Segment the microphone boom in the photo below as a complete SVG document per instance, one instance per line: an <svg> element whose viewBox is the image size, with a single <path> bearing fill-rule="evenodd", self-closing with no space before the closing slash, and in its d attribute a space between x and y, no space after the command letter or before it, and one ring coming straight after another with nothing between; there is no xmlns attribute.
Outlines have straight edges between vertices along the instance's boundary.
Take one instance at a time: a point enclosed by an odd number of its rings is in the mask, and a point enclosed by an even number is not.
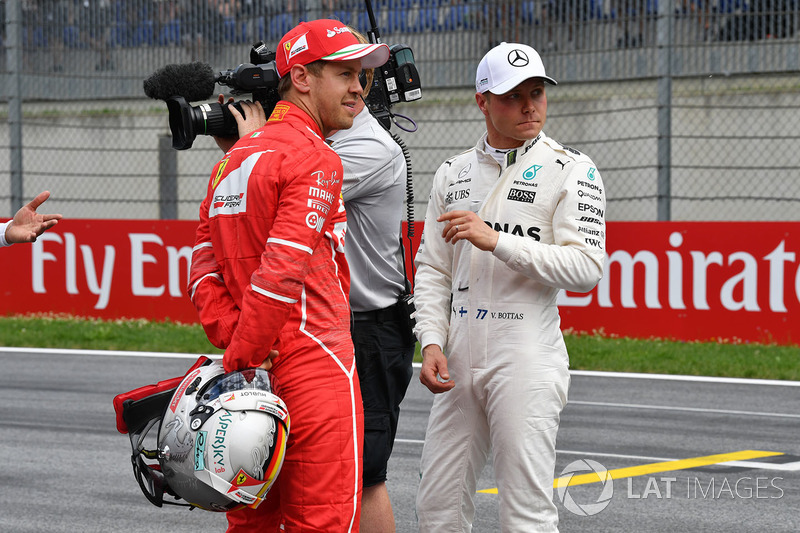
<svg viewBox="0 0 800 533"><path fill-rule="evenodd" d="M154 99L167 101L170 97L180 96L189 102L207 100L213 95L217 77L210 65L200 62L195 62L187 64L169 64L159 69L143 82L144 91L147 96Z"/></svg>

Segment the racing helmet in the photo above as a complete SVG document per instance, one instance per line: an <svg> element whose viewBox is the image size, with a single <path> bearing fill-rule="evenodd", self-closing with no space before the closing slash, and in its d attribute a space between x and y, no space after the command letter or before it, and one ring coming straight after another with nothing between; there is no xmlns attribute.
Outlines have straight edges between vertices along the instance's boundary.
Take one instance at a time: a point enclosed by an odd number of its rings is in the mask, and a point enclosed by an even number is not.
<svg viewBox="0 0 800 533"><path fill-rule="evenodd" d="M290 426L289 414L285 404L273 391L274 383L271 374L264 370L254 368L226 373L219 362L207 360L189 371L176 387L161 393L160 408L150 409L161 413L137 418L149 418L147 424L130 422L136 419L135 408L146 409L145 402L155 403L157 395L153 394L126 404L129 412L123 423L130 432L133 449L132 461L135 475L143 492L149 501L160 507L164 503L175 503L164 499L164 493L186 501L189 506L212 511L226 512L244 507L257 507L276 480L283 463ZM160 420L156 450L144 450L144 435Z"/></svg>

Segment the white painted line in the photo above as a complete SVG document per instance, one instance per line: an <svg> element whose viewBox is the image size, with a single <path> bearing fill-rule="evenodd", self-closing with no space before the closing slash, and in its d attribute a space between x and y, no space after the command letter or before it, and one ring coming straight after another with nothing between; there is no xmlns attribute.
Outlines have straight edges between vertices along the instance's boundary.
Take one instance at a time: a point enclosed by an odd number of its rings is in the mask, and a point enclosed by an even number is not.
<svg viewBox="0 0 800 533"><path fill-rule="evenodd" d="M629 459L637 461L658 462L668 462L677 460L672 458L653 457L647 456L630 455L584 451L562 450L556 450L556 454L569 455L574 455L586 457L601 457L623 459ZM425 440L409 439L404 439L396 438L394 443L399 443L415 445L423 445Z"/></svg>
<svg viewBox="0 0 800 533"><path fill-rule="evenodd" d="M155 352L124 351L104 350L55 349L50 348L0 347L0 354L7 353L22 353L52 355L84 355L114 357L132 357L155 358L165 358L196 359L203 356L213 359L218 359L222 357L221 354L193 354L189 353Z"/></svg>
<svg viewBox="0 0 800 533"><path fill-rule="evenodd" d="M395 438L395 443L411 444L416 445L420 445L424 444L424 440L411 439L407 439Z"/></svg>
<svg viewBox="0 0 800 533"><path fill-rule="evenodd" d="M796 462L779 464L775 463L770 463L751 461L728 461L730 462L719 463L719 466L730 466L764 470L793 472L800 471L800 461Z"/></svg>
<svg viewBox="0 0 800 533"><path fill-rule="evenodd" d="M635 409L694 412L718 414L741 415L764 417L795 418L800 419L800 414L779 413L757 412L729 410L701 408L647 405L583 401L569 400L567 404L607 407L613 407Z"/></svg>
<svg viewBox="0 0 800 533"><path fill-rule="evenodd" d="M585 451L565 450L555 450L558 455L568 455L584 457L598 457L618 459L633 460L637 462L673 462L677 459L671 458L631 455ZM791 472L800 472L800 461L782 464L753 461L729 461L716 464L719 466L725 466L774 471ZM424 440L406 439L401 439L397 438L394 443L400 443L416 445L424 445Z"/></svg>
<svg viewBox="0 0 800 533"><path fill-rule="evenodd" d="M695 382L755 385L784 386L791 386L800 387L800 381L735 378L725 377L674 375L639 373L607 372L571 370L570 375L575 376L600 377L607 378L642 379Z"/></svg>
<svg viewBox="0 0 800 533"><path fill-rule="evenodd" d="M780 386L800 387L800 381L735 378L703 376L673 375L639 373L570 370L571 376L578 376L608 378L641 379L734 384ZM87 350L41 348L30 348L0 347L0 353L23 353L65 355L95 355L111 357L144 357L167 358L180 358L191 359L204 355L212 359L221 358L221 354L194 354L163 352ZM421 363L414 362L412 367L420 369Z"/></svg>
<svg viewBox="0 0 800 533"><path fill-rule="evenodd" d="M573 455L593 457L601 457L625 459L632 459L638 461L661 462L669 462L677 460L673 458L667 458L644 456L618 454L595 452L564 450L558 450L557 448L556 453L566 455Z"/></svg>

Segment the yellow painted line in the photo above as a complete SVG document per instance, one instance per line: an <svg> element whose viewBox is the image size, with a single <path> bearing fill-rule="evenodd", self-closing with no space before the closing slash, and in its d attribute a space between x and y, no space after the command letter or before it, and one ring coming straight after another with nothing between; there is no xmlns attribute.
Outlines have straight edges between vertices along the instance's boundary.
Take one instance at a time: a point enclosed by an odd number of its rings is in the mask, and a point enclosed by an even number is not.
<svg viewBox="0 0 800 533"><path fill-rule="evenodd" d="M554 480L554 488L593 483L605 481L608 475L613 479L619 479L640 476L662 472L681 470L733 461L741 461L772 456L783 455L782 451L778 452L751 450L745 450L736 452L676 460L610 470L603 472L593 472L584 474L560 477ZM479 493L498 494L497 488L478 490Z"/></svg>

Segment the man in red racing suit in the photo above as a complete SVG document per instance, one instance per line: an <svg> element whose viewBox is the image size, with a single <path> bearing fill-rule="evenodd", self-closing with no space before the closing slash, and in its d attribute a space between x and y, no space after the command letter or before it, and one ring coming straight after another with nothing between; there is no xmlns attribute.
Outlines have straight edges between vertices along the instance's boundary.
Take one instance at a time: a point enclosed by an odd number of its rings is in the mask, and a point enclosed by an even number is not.
<svg viewBox="0 0 800 533"><path fill-rule="evenodd" d="M258 508L228 512L229 531L310 531L319 532L358 531L360 509L363 414L350 332L349 275L342 248L346 225L341 193L342 167L339 157L323 140L331 129L352 125L352 107L362 91L357 78L362 67L379 66L389 58L386 45L361 45L338 21L322 20L302 23L283 37L278 49L279 91L282 97L264 127L240 139L214 168L201 209L190 274L189 294L211 343L225 349L223 363L226 371L269 364L270 350L278 350L270 369L277 382L276 391L286 404L292 420L285 461L276 483Z"/></svg>

